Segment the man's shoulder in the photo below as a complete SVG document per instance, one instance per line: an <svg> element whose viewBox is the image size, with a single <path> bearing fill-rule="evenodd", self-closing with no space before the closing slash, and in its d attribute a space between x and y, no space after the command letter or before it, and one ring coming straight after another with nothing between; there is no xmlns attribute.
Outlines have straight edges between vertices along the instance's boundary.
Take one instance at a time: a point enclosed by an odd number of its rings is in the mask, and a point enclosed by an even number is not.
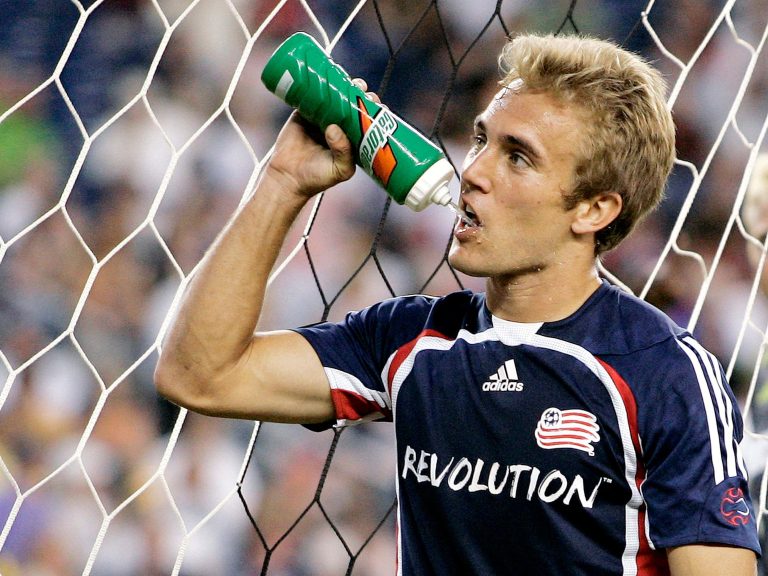
<svg viewBox="0 0 768 576"><path fill-rule="evenodd" d="M483 295L467 290L453 292L439 296L424 294L416 294L396 296L382 300L362 310L349 313L353 315L361 315L377 317L392 315L430 314L436 311L442 314L467 310L468 309L482 307L484 300Z"/></svg>
<svg viewBox="0 0 768 576"><path fill-rule="evenodd" d="M421 330L433 330L449 336L454 336L461 327L477 323L478 317L483 315L485 308L485 295L467 290L462 290L439 296L433 296L422 294L399 296L381 301L366 309L351 315L358 315L362 321L392 328L407 326Z"/></svg>
<svg viewBox="0 0 768 576"><path fill-rule="evenodd" d="M664 342L672 342L687 335L687 331L679 326L666 314L648 302L614 285L604 283L596 293L572 317L548 327L548 331L559 334L597 355L614 355L628 354L653 347Z"/></svg>

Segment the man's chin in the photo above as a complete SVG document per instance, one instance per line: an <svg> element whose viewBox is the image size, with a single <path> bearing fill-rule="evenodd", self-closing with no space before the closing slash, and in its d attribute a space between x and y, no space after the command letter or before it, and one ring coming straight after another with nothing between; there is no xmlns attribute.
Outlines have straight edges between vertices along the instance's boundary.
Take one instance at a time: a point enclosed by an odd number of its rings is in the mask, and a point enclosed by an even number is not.
<svg viewBox="0 0 768 576"><path fill-rule="evenodd" d="M452 249L448 256L448 262L453 269L467 276L481 278L488 276L488 270L474 263L470 262L463 258L459 255L454 253Z"/></svg>

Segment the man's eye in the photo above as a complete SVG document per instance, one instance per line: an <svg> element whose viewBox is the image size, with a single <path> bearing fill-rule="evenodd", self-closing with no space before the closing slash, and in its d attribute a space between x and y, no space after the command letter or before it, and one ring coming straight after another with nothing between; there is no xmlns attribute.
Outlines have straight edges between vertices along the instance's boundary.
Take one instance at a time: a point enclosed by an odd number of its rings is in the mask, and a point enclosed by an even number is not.
<svg viewBox="0 0 768 576"><path fill-rule="evenodd" d="M471 144L473 148L477 148L482 147L485 143L485 137L481 135L476 134L471 137Z"/></svg>
<svg viewBox="0 0 768 576"><path fill-rule="evenodd" d="M527 157L521 153L517 152L512 152L509 157L511 161L515 166L522 167L530 166L530 162L529 162Z"/></svg>

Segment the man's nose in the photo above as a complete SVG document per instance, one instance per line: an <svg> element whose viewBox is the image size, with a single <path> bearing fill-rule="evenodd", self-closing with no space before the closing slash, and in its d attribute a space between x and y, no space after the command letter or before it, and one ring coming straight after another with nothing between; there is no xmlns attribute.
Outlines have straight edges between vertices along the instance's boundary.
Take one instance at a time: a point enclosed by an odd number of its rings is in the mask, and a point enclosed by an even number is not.
<svg viewBox="0 0 768 576"><path fill-rule="evenodd" d="M491 182L490 175L492 173L490 169L493 163L492 155L486 147L474 153L470 152L465 159L461 176L462 186L462 192L467 191L476 190L484 193L489 191Z"/></svg>

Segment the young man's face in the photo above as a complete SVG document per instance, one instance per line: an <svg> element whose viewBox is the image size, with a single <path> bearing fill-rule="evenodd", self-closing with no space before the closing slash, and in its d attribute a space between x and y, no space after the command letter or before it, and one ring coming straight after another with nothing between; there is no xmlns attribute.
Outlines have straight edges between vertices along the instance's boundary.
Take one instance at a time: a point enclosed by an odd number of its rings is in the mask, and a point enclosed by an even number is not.
<svg viewBox="0 0 768 576"><path fill-rule="evenodd" d="M574 212L565 210L564 196L572 192L575 182L575 170L582 141L586 134L586 116L582 108L572 107L545 93L529 92L514 85L499 92L476 121L472 144L464 162L461 180L461 204L467 212L475 215L476 225L471 226L459 221L456 225L448 260L455 268L469 275L495 277L519 277L529 272L544 270L566 256L566 248L575 240L570 226Z"/></svg>

